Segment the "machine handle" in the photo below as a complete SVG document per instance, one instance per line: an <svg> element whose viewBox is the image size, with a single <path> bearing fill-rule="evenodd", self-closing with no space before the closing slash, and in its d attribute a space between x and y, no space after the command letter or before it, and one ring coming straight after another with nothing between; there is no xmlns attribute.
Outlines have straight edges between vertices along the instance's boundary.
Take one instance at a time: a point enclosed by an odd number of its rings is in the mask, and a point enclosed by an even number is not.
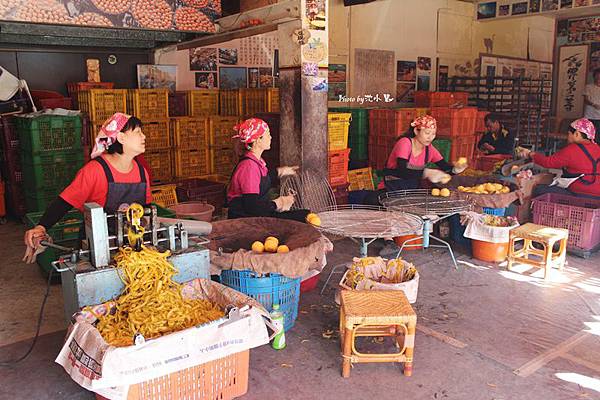
<svg viewBox="0 0 600 400"><path fill-rule="evenodd" d="M58 245L48 241L43 240L45 241L41 241L40 244L41 245L45 247L49 247L66 252L76 252L77 250L73 248L70 248Z"/></svg>
<svg viewBox="0 0 600 400"><path fill-rule="evenodd" d="M60 259L55 261L51 262L51 266L53 267L56 272L60 273L65 272L69 270L71 270L73 269L67 266L66 266L63 268L61 268L57 267L61 264L64 264L64 261L61 257Z"/></svg>

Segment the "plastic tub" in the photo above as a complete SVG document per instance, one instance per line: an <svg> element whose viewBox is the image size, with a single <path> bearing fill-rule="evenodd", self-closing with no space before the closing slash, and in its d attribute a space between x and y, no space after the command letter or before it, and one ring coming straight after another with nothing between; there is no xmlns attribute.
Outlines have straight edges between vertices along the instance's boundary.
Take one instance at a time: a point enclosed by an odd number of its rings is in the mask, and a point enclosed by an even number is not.
<svg viewBox="0 0 600 400"><path fill-rule="evenodd" d="M418 237L420 235L405 235L403 236L394 237L394 239L395 243L400 247L407 241L410 239ZM406 251L414 250L418 250L422 249L423 240L421 239L407 243L407 245L417 245L419 246L410 247L406 247L402 250L408 250Z"/></svg>
<svg viewBox="0 0 600 400"><path fill-rule="evenodd" d="M180 203L171 207L171 210L173 210L178 218L189 218L201 221L211 222L213 213L215 209L212 205L202 202L183 202L185 203Z"/></svg>
<svg viewBox="0 0 600 400"><path fill-rule="evenodd" d="M473 258L483 261L490 262L501 262L505 260L508 254L509 243L494 243L472 239L472 250Z"/></svg>

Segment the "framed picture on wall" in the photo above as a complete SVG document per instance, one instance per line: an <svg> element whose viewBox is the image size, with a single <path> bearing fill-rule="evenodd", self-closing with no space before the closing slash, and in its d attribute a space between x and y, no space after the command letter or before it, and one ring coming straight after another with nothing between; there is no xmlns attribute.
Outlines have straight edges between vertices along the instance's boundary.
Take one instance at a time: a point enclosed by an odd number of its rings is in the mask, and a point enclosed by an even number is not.
<svg viewBox="0 0 600 400"><path fill-rule="evenodd" d="M541 6L541 0L530 0L529 7L529 12L531 13L535 13L540 12Z"/></svg>
<svg viewBox="0 0 600 400"><path fill-rule="evenodd" d="M238 63L238 50L237 48L233 49L227 48L219 48L219 63L225 65L237 65Z"/></svg>
<svg viewBox="0 0 600 400"><path fill-rule="evenodd" d="M205 89L214 89L218 88L217 76L217 72L195 72L195 87Z"/></svg>
<svg viewBox="0 0 600 400"><path fill-rule="evenodd" d="M244 67L219 67L219 85L220 89L230 90L242 88L247 88L247 69Z"/></svg>
<svg viewBox="0 0 600 400"><path fill-rule="evenodd" d="M257 68L248 68L248 87L251 88L258 88L259 86L259 69Z"/></svg>
<svg viewBox="0 0 600 400"><path fill-rule="evenodd" d="M542 3L542 11L549 11L558 10L559 4L559 0L543 0Z"/></svg>
<svg viewBox="0 0 600 400"><path fill-rule="evenodd" d="M259 68L259 87L263 88L264 87L273 87L273 75L272 68Z"/></svg>
<svg viewBox="0 0 600 400"><path fill-rule="evenodd" d="M177 65L153 65L137 64L137 70L138 88L143 89L148 89L165 88L174 93L176 89L177 69Z"/></svg>
<svg viewBox="0 0 600 400"><path fill-rule="evenodd" d="M528 8L528 4L525 0L525 2L521 2L513 3L512 6L512 15L520 15L527 14Z"/></svg>
<svg viewBox="0 0 600 400"><path fill-rule="evenodd" d="M190 71L217 71L217 48L195 48L189 50Z"/></svg>
<svg viewBox="0 0 600 400"><path fill-rule="evenodd" d="M477 5L477 19L483 19L494 18L496 15L497 2L493 1L495 2L491 2L479 3Z"/></svg>

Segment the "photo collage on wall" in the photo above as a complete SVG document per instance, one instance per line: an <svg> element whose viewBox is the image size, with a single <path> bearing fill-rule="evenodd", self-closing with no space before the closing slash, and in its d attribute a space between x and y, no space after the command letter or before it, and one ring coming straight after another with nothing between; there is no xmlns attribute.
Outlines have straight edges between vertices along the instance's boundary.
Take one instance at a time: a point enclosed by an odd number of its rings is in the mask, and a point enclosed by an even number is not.
<svg viewBox="0 0 600 400"><path fill-rule="evenodd" d="M347 73L347 69L346 64L329 64L328 69L328 100L333 101L340 101L340 97L346 96Z"/></svg>
<svg viewBox="0 0 600 400"><path fill-rule="evenodd" d="M477 5L477 19L479 20L500 17L523 15L544 12L553 12L559 10L577 7L582 7L600 4L600 0L531 0L527 1L523 0L500 0L496 1L479 2Z"/></svg>
<svg viewBox="0 0 600 400"><path fill-rule="evenodd" d="M398 60L397 63L396 101L403 104L414 103L414 94L416 86L417 68L417 63L414 61L402 61Z"/></svg>
<svg viewBox="0 0 600 400"><path fill-rule="evenodd" d="M237 47L201 48L189 49L189 55L190 71L195 72L195 87L202 89L218 89L231 90L243 88L262 88L274 86L274 72L273 67L277 57L276 38L271 36L267 37L258 36L249 38L240 39Z"/></svg>

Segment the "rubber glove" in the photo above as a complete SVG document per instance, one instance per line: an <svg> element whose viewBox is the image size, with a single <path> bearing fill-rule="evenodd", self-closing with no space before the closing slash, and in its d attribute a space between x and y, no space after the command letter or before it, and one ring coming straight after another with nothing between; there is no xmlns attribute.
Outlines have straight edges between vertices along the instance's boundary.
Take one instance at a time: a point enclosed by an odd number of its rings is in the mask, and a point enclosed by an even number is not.
<svg viewBox="0 0 600 400"><path fill-rule="evenodd" d="M294 203L295 200L293 195L290 195L286 196L281 196L275 199L274 201L276 205L277 209L278 212L287 211L289 211Z"/></svg>
<svg viewBox="0 0 600 400"><path fill-rule="evenodd" d="M39 225L25 232L25 238L26 250L24 256L22 260L23 261L29 264L34 263L38 254L40 254L45 251L46 247L41 245L40 243L45 240L50 242L53 240L47 234L45 228Z"/></svg>
<svg viewBox="0 0 600 400"><path fill-rule="evenodd" d="M423 177L433 183L440 183L444 184L448 183L451 179L451 175L448 174L440 170L436 169L425 168L423 172Z"/></svg>
<svg viewBox="0 0 600 400"><path fill-rule="evenodd" d="M280 178L285 176L296 175L298 170L299 170L299 166L285 166L277 168L278 176Z"/></svg>

